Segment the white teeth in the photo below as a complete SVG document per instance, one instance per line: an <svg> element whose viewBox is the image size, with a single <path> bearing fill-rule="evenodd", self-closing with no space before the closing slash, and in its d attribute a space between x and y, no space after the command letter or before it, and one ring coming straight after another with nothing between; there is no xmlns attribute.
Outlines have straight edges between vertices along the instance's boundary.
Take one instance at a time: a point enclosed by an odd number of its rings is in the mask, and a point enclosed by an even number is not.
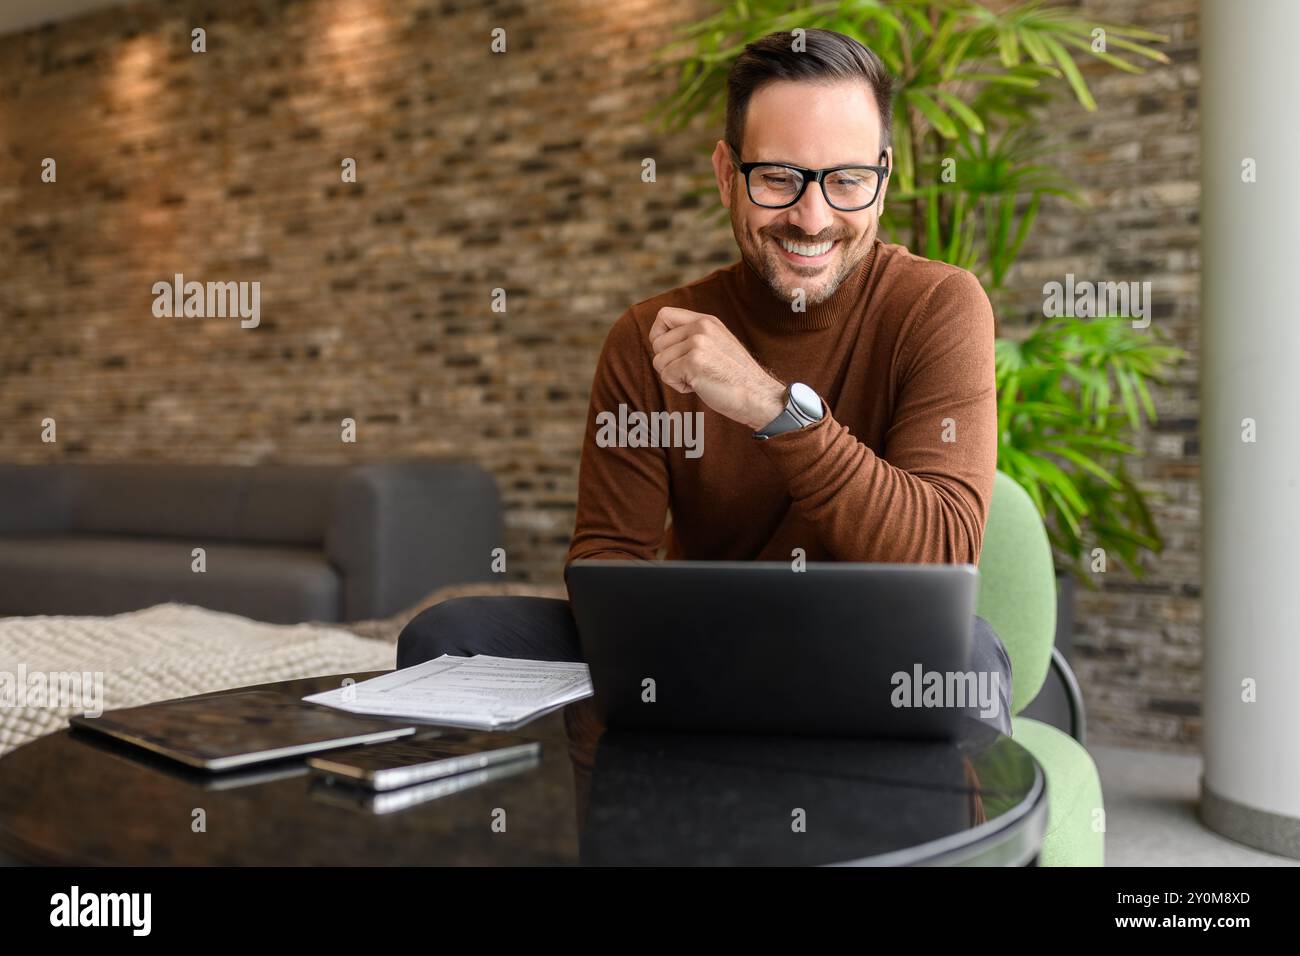
<svg viewBox="0 0 1300 956"><path fill-rule="evenodd" d="M780 239L779 241L783 248L789 251L803 256L812 257L818 256L823 254L830 250L834 243L833 241L829 241L814 245L795 243Z"/></svg>

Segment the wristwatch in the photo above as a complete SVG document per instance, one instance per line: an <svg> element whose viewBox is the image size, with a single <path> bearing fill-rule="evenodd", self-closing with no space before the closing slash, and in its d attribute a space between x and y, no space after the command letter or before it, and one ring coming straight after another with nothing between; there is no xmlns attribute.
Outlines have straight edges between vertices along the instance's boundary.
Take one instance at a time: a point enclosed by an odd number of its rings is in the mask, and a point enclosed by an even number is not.
<svg viewBox="0 0 1300 956"><path fill-rule="evenodd" d="M825 413L823 402L814 390L805 384L796 382L790 385L786 392L785 408L776 418L761 429L752 434L755 439L764 440L786 432L796 430L820 421Z"/></svg>

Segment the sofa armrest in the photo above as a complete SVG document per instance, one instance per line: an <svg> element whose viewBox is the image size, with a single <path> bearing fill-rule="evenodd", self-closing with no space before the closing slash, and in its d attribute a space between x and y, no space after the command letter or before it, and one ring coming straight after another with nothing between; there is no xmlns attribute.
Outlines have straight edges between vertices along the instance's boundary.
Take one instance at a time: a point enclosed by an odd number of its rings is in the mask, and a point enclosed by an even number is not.
<svg viewBox="0 0 1300 956"><path fill-rule="evenodd" d="M69 477L66 469L58 466L0 464L0 532L0 536L55 534L69 531L71 524Z"/></svg>
<svg viewBox="0 0 1300 956"><path fill-rule="evenodd" d="M490 580L491 550L503 544L501 501L493 476L479 466L462 462L407 461L361 465L346 472L335 495L325 539L326 556L341 573L343 588L342 619L347 621L388 616L417 602L436 589L451 584Z"/></svg>

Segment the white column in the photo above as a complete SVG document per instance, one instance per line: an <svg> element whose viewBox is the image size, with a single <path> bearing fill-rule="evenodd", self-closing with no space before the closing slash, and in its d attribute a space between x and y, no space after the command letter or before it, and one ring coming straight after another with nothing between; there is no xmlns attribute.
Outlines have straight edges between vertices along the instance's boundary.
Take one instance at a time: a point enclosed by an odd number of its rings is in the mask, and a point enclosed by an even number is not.
<svg viewBox="0 0 1300 956"><path fill-rule="evenodd" d="M1201 25L1202 243L1201 393L1204 767L1201 814L1208 826L1238 841L1300 858L1300 307L1300 54L1300 3L1295 0L1203 0ZM1254 422L1254 442L1243 440L1247 420Z"/></svg>

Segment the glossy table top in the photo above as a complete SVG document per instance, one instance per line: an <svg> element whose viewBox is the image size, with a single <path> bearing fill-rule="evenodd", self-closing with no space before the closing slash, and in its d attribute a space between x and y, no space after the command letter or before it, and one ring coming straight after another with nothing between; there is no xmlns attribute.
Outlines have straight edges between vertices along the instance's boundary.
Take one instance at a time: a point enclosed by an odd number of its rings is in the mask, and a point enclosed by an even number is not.
<svg viewBox="0 0 1300 956"><path fill-rule="evenodd" d="M204 775L86 732L61 732L34 741L0 759L0 854L19 862L136 865L591 865L1024 864L1035 860L1046 823L1046 792L1041 770L1029 754L1010 739L972 720L967 737L955 743L605 732L594 746L577 741L560 711L515 732L542 742L542 761L527 770L394 812L377 814L317 778L298 760L234 774ZM341 675L264 686L299 696L339 686Z"/></svg>

